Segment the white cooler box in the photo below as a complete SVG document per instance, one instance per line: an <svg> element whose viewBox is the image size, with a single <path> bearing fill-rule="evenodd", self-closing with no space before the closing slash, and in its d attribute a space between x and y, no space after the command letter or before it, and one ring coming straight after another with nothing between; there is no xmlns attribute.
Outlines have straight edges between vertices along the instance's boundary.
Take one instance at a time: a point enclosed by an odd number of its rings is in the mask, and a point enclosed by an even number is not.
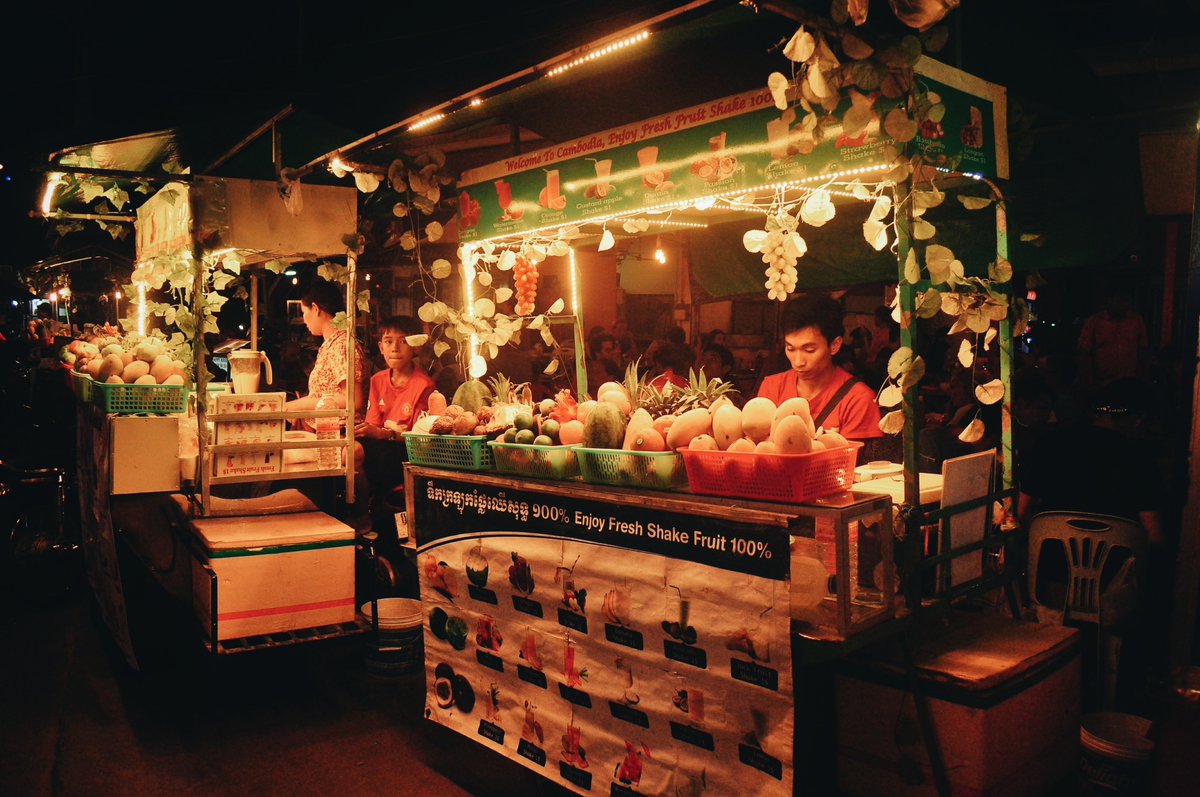
<svg viewBox="0 0 1200 797"><path fill-rule="evenodd" d="M190 525L209 561L193 561L193 604L206 633L210 634L212 611L211 581L205 563L217 574L217 641L348 622L355 620L354 529L320 511L263 516L192 519Z"/></svg>

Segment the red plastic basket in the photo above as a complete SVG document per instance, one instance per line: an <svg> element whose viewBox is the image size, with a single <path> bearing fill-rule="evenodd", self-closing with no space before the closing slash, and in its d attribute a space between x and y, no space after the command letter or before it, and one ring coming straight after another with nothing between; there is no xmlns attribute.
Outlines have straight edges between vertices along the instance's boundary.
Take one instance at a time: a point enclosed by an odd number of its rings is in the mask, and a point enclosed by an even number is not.
<svg viewBox="0 0 1200 797"><path fill-rule="evenodd" d="M691 491L695 493L745 498L775 502L801 503L849 489L853 482L858 453L863 443L853 442L845 447L797 455L763 454L748 452L710 451L681 449Z"/></svg>

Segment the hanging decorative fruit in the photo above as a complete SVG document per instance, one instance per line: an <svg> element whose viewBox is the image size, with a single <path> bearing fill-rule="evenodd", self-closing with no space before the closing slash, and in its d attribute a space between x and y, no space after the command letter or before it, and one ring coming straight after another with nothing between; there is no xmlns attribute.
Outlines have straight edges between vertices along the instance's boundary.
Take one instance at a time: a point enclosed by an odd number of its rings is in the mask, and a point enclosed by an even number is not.
<svg viewBox="0 0 1200 797"><path fill-rule="evenodd" d="M515 310L518 315L528 315L534 312L537 291L538 273L536 264L525 258L518 255L513 270L515 286L516 303Z"/></svg>

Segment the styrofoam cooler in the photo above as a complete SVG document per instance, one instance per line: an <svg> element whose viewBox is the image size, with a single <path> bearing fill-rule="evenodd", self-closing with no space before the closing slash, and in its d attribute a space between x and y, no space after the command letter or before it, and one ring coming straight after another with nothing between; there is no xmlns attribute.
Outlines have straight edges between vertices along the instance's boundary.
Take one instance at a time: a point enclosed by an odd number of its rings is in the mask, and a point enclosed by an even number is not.
<svg viewBox="0 0 1200 797"><path fill-rule="evenodd" d="M217 579L217 640L224 640L348 622L355 620L354 577L354 529L320 511L255 517L207 518L191 520L191 529L203 547ZM211 627L211 582L202 562L193 561L193 600L196 613L206 631Z"/></svg>

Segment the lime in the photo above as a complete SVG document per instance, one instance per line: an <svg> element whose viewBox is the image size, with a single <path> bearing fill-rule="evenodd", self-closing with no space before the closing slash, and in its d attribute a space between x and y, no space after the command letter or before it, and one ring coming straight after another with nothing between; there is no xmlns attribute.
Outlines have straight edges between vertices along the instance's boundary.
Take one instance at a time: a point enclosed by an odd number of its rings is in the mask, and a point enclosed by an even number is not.
<svg viewBox="0 0 1200 797"><path fill-rule="evenodd" d="M547 398L540 402L538 409L543 416L548 415L556 406L554 399Z"/></svg>
<svg viewBox="0 0 1200 797"><path fill-rule="evenodd" d="M549 437L553 439L557 439L559 435L560 425L558 421L553 419L546 419L542 421L541 430L541 434Z"/></svg>
<svg viewBox="0 0 1200 797"><path fill-rule="evenodd" d="M535 428L535 423L533 415L528 412L519 412L514 419L514 425L516 429L520 431L525 430L531 430Z"/></svg>
<svg viewBox="0 0 1200 797"><path fill-rule="evenodd" d="M537 436L532 429L522 429L516 433L514 442L520 444L532 444Z"/></svg>
<svg viewBox="0 0 1200 797"><path fill-rule="evenodd" d="M518 432L517 428L509 427L504 433L502 439L504 443L515 443Z"/></svg>
<svg viewBox="0 0 1200 797"><path fill-rule="evenodd" d="M538 436L532 441L534 445L543 446L550 446L554 445L553 440L548 436L544 434Z"/></svg>

